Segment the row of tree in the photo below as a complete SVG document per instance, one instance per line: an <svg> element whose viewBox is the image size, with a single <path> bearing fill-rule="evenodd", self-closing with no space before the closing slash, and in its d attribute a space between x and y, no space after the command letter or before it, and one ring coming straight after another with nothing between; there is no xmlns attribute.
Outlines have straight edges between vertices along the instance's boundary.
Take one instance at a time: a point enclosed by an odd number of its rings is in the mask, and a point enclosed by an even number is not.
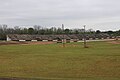
<svg viewBox="0 0 120 80"><path fill-rule="evenodd" d="M59 34L64 34L62 33L67 34L82 34L84 31L84 29L64 29L63 31L63 29L59 27L59 28L54 27L48 28L44 28L38 25L34 25L33 27L29 28L24 28L17 26L16 26L13 28L8 28L8 26L4 24L5 25L0 25L0 40L5 40L6 39L6 35L9 34L24 34L37 35L35 34L44 35ZM99 30L95 31L93 29L90 29L86 30L86 33L89 34L95 34L106 33L110 35L116 36L120 36L120 30L118 31L105 31L103 32Z"/></svg>

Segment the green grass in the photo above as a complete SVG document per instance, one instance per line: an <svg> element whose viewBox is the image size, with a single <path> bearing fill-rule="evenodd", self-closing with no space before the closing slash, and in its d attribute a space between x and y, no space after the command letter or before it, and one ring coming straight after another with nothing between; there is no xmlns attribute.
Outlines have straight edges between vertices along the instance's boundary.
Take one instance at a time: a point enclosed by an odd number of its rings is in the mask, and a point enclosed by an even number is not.
<svg viewBox="0 0 120 80"><path fill-rule="evenodd" d="M120 80L120 44L112 44L105 42L89 42L89 48L83 48L83 44L81 43L76 43L66 44L68 45L64 48L60 46L62 46L62 44L58 44L40 45L18 45L4 46L0 46L0 77L15 77L22 78L39 79L43 80L47 79L56 80Z"/></svg>

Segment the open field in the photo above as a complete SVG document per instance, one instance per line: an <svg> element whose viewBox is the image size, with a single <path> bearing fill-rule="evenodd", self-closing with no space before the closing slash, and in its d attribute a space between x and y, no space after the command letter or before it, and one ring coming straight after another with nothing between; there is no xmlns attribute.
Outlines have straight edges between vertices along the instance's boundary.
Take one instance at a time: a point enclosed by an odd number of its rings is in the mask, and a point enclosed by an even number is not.
<svg viewBox="0 0 120 80"><path fill-rule="evenodd" d="M114 44L113 42L88 42L89 48L83 48L83 43L68 43L64 49L62 46L62 44L56 44L58 43L41 45L39 44L35 45L29 44L31 45L1 45L0 48L0 78L10 78L8 79L2 79L5 80L9 80L9 79L14 77L15 78L10 80L19 80L18 78L30 80L120 80L120 44L118 44L120 41L116 42L118 43L116 45L114 40Z"/></svg>

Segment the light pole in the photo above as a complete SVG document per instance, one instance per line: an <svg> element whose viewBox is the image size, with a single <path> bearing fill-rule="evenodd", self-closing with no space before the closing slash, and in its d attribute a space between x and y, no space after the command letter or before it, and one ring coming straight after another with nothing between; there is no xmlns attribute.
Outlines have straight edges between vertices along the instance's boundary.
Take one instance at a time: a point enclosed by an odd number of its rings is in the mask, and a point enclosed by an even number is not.
<svg viewBox="0 0 120 80"><path fill-rule="evenodd" d="M63 47L65 47L65 41L64 30L64 24L62 24L62 29L63 33L62 31L63 34L63 38L62 43L63 43Z"/></svg>
<svg viewBox="0 0 120 80"><path fill-rule="evenodd" d="M85 24L84 26L84 48L87 48L86 39L86 28L85 30L86 26Z"/></svg>

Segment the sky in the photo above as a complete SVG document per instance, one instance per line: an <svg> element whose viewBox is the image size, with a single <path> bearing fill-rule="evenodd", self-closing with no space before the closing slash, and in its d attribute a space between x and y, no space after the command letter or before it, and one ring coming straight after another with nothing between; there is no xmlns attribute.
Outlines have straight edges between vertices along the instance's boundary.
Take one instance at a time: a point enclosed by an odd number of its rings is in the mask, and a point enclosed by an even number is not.
<svg viewBox="0 0 120 80"><path fill-rule="evenodd" d="M19 26L28 26L39 25L45 27L61 27L61 23L65 25L65 28L83 28L83 24L84 26L85 24L87 29L102 30L119 30L120 28L120 0L0 0L0 24L6 24L11 27L16 25Z"/></svg>

